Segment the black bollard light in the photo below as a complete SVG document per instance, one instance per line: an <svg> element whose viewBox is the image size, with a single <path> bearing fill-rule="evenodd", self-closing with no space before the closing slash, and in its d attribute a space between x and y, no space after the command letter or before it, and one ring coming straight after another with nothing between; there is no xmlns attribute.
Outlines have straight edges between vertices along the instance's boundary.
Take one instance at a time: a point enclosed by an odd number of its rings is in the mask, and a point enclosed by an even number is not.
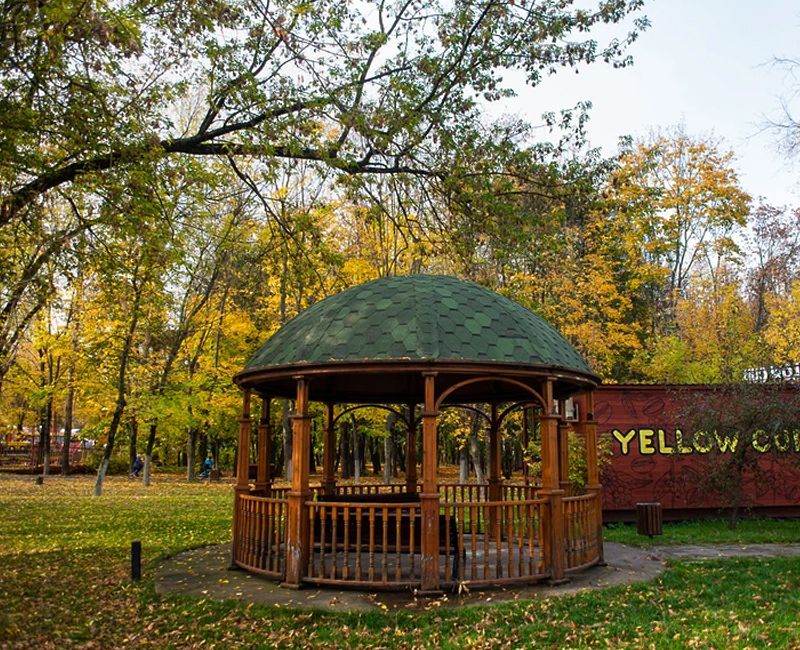
<svg viewBox="0 0 800 650"><path fill-rule="evenodd" d="M131 579L134 581L138 581L141 577L141 541L136 540L131 543Z"/></svg>

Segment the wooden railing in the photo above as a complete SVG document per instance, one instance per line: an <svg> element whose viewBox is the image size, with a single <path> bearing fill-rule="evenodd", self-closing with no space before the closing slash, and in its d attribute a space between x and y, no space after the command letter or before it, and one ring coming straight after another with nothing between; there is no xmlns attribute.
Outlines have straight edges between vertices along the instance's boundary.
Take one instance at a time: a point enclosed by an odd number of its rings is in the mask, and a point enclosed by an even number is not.
<svg viewBox="0 0 800 650"><path fill-rule="evenodd" d="M455 484L439 484L438 489L442 501L449 502L480 502L488 499L488 484L457 483ZM364 494L401 493L407 490L406 484L336 484L336 495ZM503 501L518 501L535 499L539 485L532 484L502 484L501 493ZM270 495L274 498L286 498L290 488L287 486L271 487ZM319 485L313 485L310 489L314 497L323 491ZM421 491L421 485L417 484L417 491Z"/></svg>
<svg viewBox="0 0 800 650"><path fill-rule="evenodd" d="M533 582L550 576L540 541L541 520L548 503L542 499L511 502L484 502L446 503L441 506L446 521L455 522L457 538L456 564L452 571L453 579L468 584L519 582Z"/></svg>
<svg viewBox="0 0 800 650"><path fill-rule="evenodd" d="M233 549L234 562L241 567L270 577L283 578L285 570L285 541L287 501L283 499L256 497L244 495L238 497L239 505L238 529L236 537L238 541L237 548Z"/></svg>
<svg viewBox="0 0 800 650"><path fill-rule="evenodd" d="M501 484L501 501L523 501L536 499L536 494L540 486L532 483L528 484Z"/></svg>
<svg viewBox="0 0 800 650"><path fill-rule="evenodd" d="M376 495L388 493L396 494L406 492L406 484L345 484L336 486L336 495L348 495L355 494L359 495L366 494L372 494Z"/></svg>
<svg viewBox="0 0 800 650"><path fill-rule="evenodd" d="M598 510L597 497L593 494L564 498L565 554L566 570L574 570L586 567L598 561L600 554L598 531Z"/></svg>
<svg viewBox="0 0 800 650"><path fill-rule="evenodd" d="M313 500L306 502L309 520L309 560L304 579L309 582L336 586L397 587L420 585L420 560L421 522L419 501L380 503L380 494L401 494L406 488L400 484L390 491L383 485L346 486L341 500L330 502ZM506 486L505 501L462 500L473 495L478 497L485 485L440 485L443 497L439 507L439 581L443 588L460 583L469 585L535 582L550 576L546 549L549 541L541 539L542 524L547 514L548 501L544 499L519 499L534 488L526 486ZM283 579L285 572L287 499L275 497L286 493L285 488L272 489L272 498L244 495L238 497L239 506L234 557L236 565L269 577ZM570 571L592 565L600 558L596 495L563 498L564 518L565 570ZM345 501L348 495L375 495L375 502Z"/></svg>
<svg viewBox="0 0 800 650"><path fill-rule="evenodd" d="M463 484L439 484L438 489L442 501L450 503L477 502L488 500L488 485L483 484L465 483Z"/></svg>
<svg viewBox="0 0 800 650"><path fill-rule="evenodd" d="M310 518L309 533L312 543L305 581L330 585L397 586L418 584L420 575L419 556L421 527L419 503L331 503L311 501L307 504Z"/></svg>

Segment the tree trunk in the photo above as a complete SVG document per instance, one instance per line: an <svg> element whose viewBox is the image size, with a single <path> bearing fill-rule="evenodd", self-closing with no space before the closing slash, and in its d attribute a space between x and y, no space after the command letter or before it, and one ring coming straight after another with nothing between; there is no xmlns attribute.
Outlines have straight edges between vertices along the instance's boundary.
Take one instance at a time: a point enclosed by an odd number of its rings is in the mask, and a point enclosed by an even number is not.
<svg viewBox="0 0 800 650"><path fill-rule="evenodd" d="M70 363L67 382L67 395L65 400L64 419L64 429L63 444L61 456L61 474L65 476L69 475L71 456L70 457L71 437L71 433L73 421L74 389L74 364Z"/></svg>
<svg viewBox="0 0 800 650"><path fill-rule="evenodd" d="M289 417L289 400L285 398L282 402L282 419L284 460L284 477L286 481L292 482L292 463L293 441L293 431Z"/></svg>
<svg viewBox="0 0 800 650"><path fill-rule="evenodd" d="M349 479L353 476L352 467L352 448L350 442L350 429L346 420L341 420L339 428L340 469L340 478L345 479Z"/></svg>
<svg viewBox="0 0 800 650"><path fill-rule="evenodd" d="M729 520L729 529L733 530L737 527L742 488L744 468L741 464L736 467L736 479Z"/></svg>
<svg viewBox="0 0 800 650"><path fill-rule="evenodd" d="M121 351L117 379L117 394L114 412L110 426L105 451L99 468L94 490L95 496L101 496L103 483L113 450L116 436L126 404L126 390L127 368L133 344L134 337L138 324L139 310L143 293L142 285L137 283L132 307L130 320Z"/></svg>
<svg viewBox="0 0 800 650"><path fill-rule="evenodd" d="M115 437L121 421L126 402L124 387L129 348L125 351L124 360L121 364L118 376L117 397L115 408L110 427L106 446L103 457L101 461L94 489L94 496L101 496L103 483L114 447Z"/></svg>
<svg viewBox="0 0 800 650"><path fill-rule="evenodd" d="M470 454L472 458L474 468L476 475L476 479L479 484L483 484L486 482L481 461L480 447L478 441L478 431L480 426L479 417L476 413L472 417L472 423L469 436Z"/></svg>
<svg viewBox="0 0 800 650"><path fill-rule="evenodd" d="M354 479L355 483L359 483L361 479L361 473L362 465L360 449L360 437L357 430L355 415L351 412L351 424L353 436L353 453L354 475Z"/></svg>
<svg viewBox="0 0 800 650"><path fill-rule="evenodd" d="M515 459L514 454L514 449L511 441L506 437L501 446L502 452L502 467L503 475L506 480L510 480L513 474L514 464Z"/></svg>
<svg viewBox="0 0 800 650"><path fill-rule="evenodd" d="M149 430L145 454L143 473L143 486L150 486L152 454L156 437L157 427L157 423L155 421L149 425Z"/></svg>
<svg viewBox="0 0 800 650"><path fill-rule="evenodd" d="M42 459L42 476L48 476L50 472L51 441L52 409L52 396L49 397L43 410L40 431L40 455Z"/></svg>
<svg viewBox="0 0 800 650"><path fill-rule="evenodd" d="M466 443L461 446L459 453L459 483L465 483L468 481L469 473L469 468L468 464L469 460L469 455L466 444Z"/></svg>
<svg viewBox="0 0 800 650"><path fill-rule="evenodd" d="M394 412L390 412L387 416L385 426L387 434L384 440L384 453L383 482L387 484L391 483L395 466L394 455L394 430L397 417Z"/></svg>
<svg viewBox="0 0 800 650"><path fill-rule="evenodd" d="M199 452L198 457L203 464L208 455L208 450L209 449L207 432L206 434L205 432L199 436Z"/></svg>
<svg viewBox="0 0 800 650"><path fill-rule="evenodd" d="M130 475L133 471L137 455L138 427L137 419L134 417L130 419L129 442L129 467L128 472Z"/></svg>
<svg viewBox="0 0 800 650"><path fill-rule="evenodd" d="M378 441L372 437L370 447L371 460L373 467L373 474L376 476L380 475L382 470L381 461L381 457L379 452Z"/></svg>
<svg viewBox="0 0 800 650"><path fill-rule="evenodd" d="M198 430L193 427L188 431L187 452L187 480L190 482L194 482L196 478L195 471L195 455L198 436Z"/></svg>

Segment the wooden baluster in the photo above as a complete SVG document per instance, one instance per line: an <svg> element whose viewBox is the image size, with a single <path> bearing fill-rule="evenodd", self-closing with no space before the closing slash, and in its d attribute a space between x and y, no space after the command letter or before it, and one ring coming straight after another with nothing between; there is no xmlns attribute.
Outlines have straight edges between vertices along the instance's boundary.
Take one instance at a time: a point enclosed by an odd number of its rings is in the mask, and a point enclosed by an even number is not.
<svg viewBox="0 0 800 650"><path fill-rule="evenodd" d="M401 527L402 523L402 508L398 507L395 509L396 529L396 559L395 582L401 582L401 549L402 531Z"/></svg>
<svg viewBox="0 0 800 650"><path fill-rule="evenodd" d="M509 504L502 506L503 515L505 518L505 541L504 545L507 550L507 558L506 577L514 577L514 522L513 515L514 517L513 504Z"/></svg>
<svg viewBox="0 0 800 650"><path fill-rule="evenodd" d="M477 547L478 525L477 506L470 506L471 551L471 580L477 580Z"/></svg>
<svg viewBox="0 0 800 650"><path fill-rule="evenodd" d="M465 567L466 557L464 539L464 530L465 524L464 520L466 509L461 508L457 519L458 533L458 548L456 549L459 559L459 574L458 579L463 581L466 576L466 565Z"/></svg>
<svg viewBox="0 0 800 650"><path fill-rule="evenodd" d="M339 520L342 510L340 506L333 505L331 509L331 519L332 523L331 538L330 568L329 575L330 579L336 579L338 560L339 552L338 554L339 538Z"/></svg>
<svg viewBox="0 0 800 650"><path fill-rule="evenodd" d="M579 532L580 510L582 504L579 502L573 502L571 505L571 514L570 516L572 557L573 566L577 566L579 564L580 554L579 544L580 540Z"/></svg>
<svg viewBox="0 0 800 650"><path fill-rule="evenodd" d="M574 516L573 514L574 510L572 502L565 502L564 507L566 530L566 555L565 559L567 567L571 568L573 564L574 548Z"/></svg>
<svg viewBox="0 0 800 650"><path fill-rule="evenodd" d="M514 503L510 502L506 508L508 520L507 527L508 546L509 552L508 562L509 566L508 573L509 576L519 576L517 564L520 555L516 551L516 545L518 524L516 518L517 509Z"/></svg>
<svg viewBox="0 0 800 650"><path fill-rule="evenodd" d="M374 561L375 543L375 512L373 507L368 507L369 519L369 553L368 576L370 582L374 581L375 577L375 565Z"/></svg>
<svg viewBox="0 0 800 650"><path fill-rule="evenodd" d="M445 577L445 581L451 581L452 579L450 537L450 518L448 515L448 510L446 507L444 519L445 527L444 533L445 545L445 565L444 569Z"/></svg>
<svg viewBox="0 0 800 650"><path fill-rule="evenodd" d="M327 548L328 546L328 527L331 526L331 535L333 535L332 523L329 525L329 519L331 518L332 506L321 505L320 508L320 563L318 576L324 578L326 573L326 569L328 558Z"/></svg>
<svg viewBox="0 0 800 650"><path fill-rule="evenodd" d="M388 581L388 507L384 506L381 511L382 513L382 530L383 534L382 543L382 550L381 573L382 581L385 585Z"/></svg>
<svg viewBox="0 0 800 650"><path fill-rule="evenodd" d="M250 557L250 566L256 567L258 547L257 545L258 523L258 505L257 501L252 501L250 508L251 512L250 531L251 540Z"/></svg>
<svg viewBox="0 0 800 650"><path fill-rule="evenodd" d="M581 564L581 535L580 526L582 513L583 503L577 501L573 506L573 543L574 551L573 556L574 566Z"/></svg>
<svg viewBox="0 0 800 650"><path fill-rule="evenodd" d="M517 575L521 577L524 575L524 543L525 521L525 506L519 503L515 506L517 533L517 550L518 558Z"/></svg>
<svg viewBox="0 0 800 650"><path fill-rule="evenodd" d="M350 534L350 524L351 510L349 506L344 506L344 522L343 545L343 554L342 577L343 581L349 579L349 562L350 564L349 554L350 542L349 544Z"/></svg>
<svg viewBox="0 0 800 650"><path fill-rule="evenodd" d="M268 503L266 529L265 568L268 572L277 570L273 563L273 557L275 537L275 523L278 504L274 502Z"/></svg>
<svg viewBox="0 0 800 650"><path fill-rule="evenodd" d="M362 511L361 507L356 507L356 549L355 547L356 560L355 577L356 581L361 581L362 577L362 564L361 560L362 554Z"/></svg>
<svg viewBox="0 0 800 650"><path fill-rule="evenodd" d="M283 573L284 568L285 556L286 517L286 503L282 502L277 505L276 511L275 532L275 541L274 545L275 549L274 565L276 571Z"/></svg>
<svg viewBox="0 0 800 650"><path fill-rule="evenodd" d="M240 498L241 509L240 528L241 532L240 541L240 556L241 560L244 564L248 563L247 551L248 547L247 531L248 515L249 517L248 508L248 503L245 496Z"/></svg>
<svg viewBox="0 0 800 650"><path fill-rule="evenodd" d="M253 514L253 505L252 501L248 499L245 505L245 538L246 542L245 555L245 560L248 567L253 565Z"/></svg>
<svg viewBox="0 0 800 650"><path fill-rule="evenodd" d="M481 520L483 532L484 548L484 579L487 580L491 578L490 565L490 541L491 535L486 523L489 518L487 511L492 506L486 505L482 506Z"/></svg>
<svg viewBox="0 0 800 650"><path fill-rule="evenodd" d="M271 543L270 530L270 526L272 514L272 510L274 505L270 500L263 503L262 520L262 540L261 565L264 570L268 570L268 560Z"/></svg>
<svg viewBox="0 0 800 650"><path fill-rule="evenodd" d="M309 508L310 526L311 531L310 535L312 543L312 547L309 553L308 567L307 572L310 577L314 577L315 573L317 573L315 569L318 556L321 563L324 562L324 523L323 519L324 515L319 505L315 505ZM315 553L315 546L313 542L316 533L315 532L317 526L319 526L319 554Z"/></svg>
<svg viewBox="0 0 800 650"><path fill-rule="evenodd" d="M418 514L418 510L416 506L410 509L409 518L410 523L409 528L409 551L410 573L410 581L415 581L416 574L415 569L416 565L415 558L415 541L416 521Z"/></svg>
<svg viewBox="0 0 800 650"><path fill-rule="evenodd" d="M527 552L528 556L527 567L527 571L526 575L533 575L536 573L535 560L535 552L536 548L535 541L536 534L535 523L535 505L529 503L524 506L525 510L525 523L527 538Z"/></svg>
<svg viewBox="0 0 800 650"><path fill-rule="evenodd" d="M272 503L266 500L262 502L261 529L261 547L259 557L259 568L265 571L269 570L268 560L271 540L270 533L270 523Z"/></svg>
<svg viewBox="0 0 800 650"><path fill-rule="evenodd" d="M265 516L264 512L266 504L262 501L259 500L256 504L256 549L255 566L258 570L263 569L264 532L265 524Z"/></svg>
<svg viewBox="0 0 800 650"><path fill-rule="evenodd" d="M588 543L586 520L588 509L588 503L583 501L580 516L580 548L579 546L580 554L580 564L584 564L588 562L587 551L587 541Z"/></svg>
<svg viewBox="0 0 800 650"><path fill-rule="evenodd" d="M281 502L278 506L276 514L277 518L275 529L275 567L278 572L283 573L284 569L285 555L285 545L287 506L285 502Z"/></svg>
<svg viewBox="0 0 800 650"><path fill-rule="evenodd" d="M275 528L280 525L280 504L276 502L271 502L268 512L268 543L266 563L267 570L272 571L278 571L275 561L276 532Z"/></svg>

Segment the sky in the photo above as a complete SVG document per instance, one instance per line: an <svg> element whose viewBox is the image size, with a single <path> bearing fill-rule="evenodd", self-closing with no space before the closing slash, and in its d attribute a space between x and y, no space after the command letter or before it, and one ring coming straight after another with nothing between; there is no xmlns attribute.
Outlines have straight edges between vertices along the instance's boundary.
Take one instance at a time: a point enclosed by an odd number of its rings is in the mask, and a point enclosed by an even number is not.
<svg viewBox="0 0 800 650"><path fill-rule="evenodd" d="M766 203L777 206L800 207L800 160L788 161L778 150L775 133L764 128L768 118L778 119L781 114L781 98L789 95L791 88L785 71L772 64L776 57L800 58L800 3L795 0L648 0L644 12L652 24L629 49L635 60L633 67L617 70L598 62L576 73L565 70L544 81L539 88L521 91L506 112L517 113L536 123L542 112L574 106L579 101L591 100L593 106L588 129L591 146L600 147L607 156L616 152L619 136L645 137L654 129L674 127L682 123L688 135L721 140L720 149L733 152L741 186L756 199L763 196ZM625 34L616 26L615 35Z"/></svg>

